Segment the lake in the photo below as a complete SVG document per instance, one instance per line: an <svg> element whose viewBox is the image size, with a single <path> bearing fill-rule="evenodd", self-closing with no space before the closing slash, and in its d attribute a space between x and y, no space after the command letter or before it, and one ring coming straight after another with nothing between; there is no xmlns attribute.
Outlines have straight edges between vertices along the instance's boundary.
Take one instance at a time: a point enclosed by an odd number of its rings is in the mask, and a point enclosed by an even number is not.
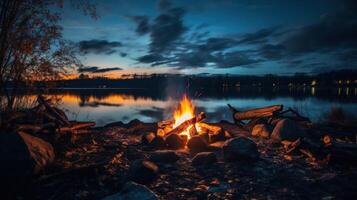
<svg viewBox="0 0 357 200"><path fill-rule="evenodd" d="M259 88L248 89L243 91L239 89L226 91L193 91L187 92L196 107L196 114L202 111L206 112L208 122L216 122L222 120L232 121L232 113L226 104L230 104L240 110L267 106L277 104L283 104L285 108L291 107L297 110L303 115L308 117L314 121L320 120L323 115L333 107L340 107L349 112L353 113L357 113L357 88L337 88L326 90L321 90L309 87L297 90L281 90L277 89L267 90ZM62 89L51 91L48 96L55 97L60 100L59 105L67 114L71 120L88 121L95 121L99 127L112 122L119 121L128 122L134 119L138 119L145 122L157 122L157 121L171 118L173 111L184 92L170 92L174 94L169 95L162 91L154 91L142 89Z"/></svg>

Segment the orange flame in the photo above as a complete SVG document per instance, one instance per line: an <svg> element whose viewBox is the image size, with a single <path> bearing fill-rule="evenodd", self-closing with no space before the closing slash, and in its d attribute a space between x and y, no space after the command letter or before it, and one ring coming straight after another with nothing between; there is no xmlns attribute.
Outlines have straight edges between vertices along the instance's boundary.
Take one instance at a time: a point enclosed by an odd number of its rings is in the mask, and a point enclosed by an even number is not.
<svg viewBox="0 0 357 200"><path fill-rule="evenodd" d="M180 101L179 106L174 112L174 123L173 128L175 128L185 121L193 118L194 116L195 118L195 109L194 105L189 98L185 95L184 95L183 99ZM182 135L186 135L188 139L191 137L190 134L190 130L192 127L192 125L191 125L184 131L179 134ZM198 131L199 129L199 124L197 123L196 122L195 127Z"/></svg>

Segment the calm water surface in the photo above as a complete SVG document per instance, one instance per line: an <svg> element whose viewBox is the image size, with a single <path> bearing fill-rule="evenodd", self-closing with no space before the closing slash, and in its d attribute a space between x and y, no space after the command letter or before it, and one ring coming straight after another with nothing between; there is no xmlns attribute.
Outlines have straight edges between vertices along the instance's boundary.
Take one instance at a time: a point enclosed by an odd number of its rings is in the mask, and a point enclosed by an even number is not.
<svg viewBox="0 0 357 200"><path fill-rule="evenodd" d="M170 118L175 107L179 99L182 94L172 96L166 95L157 95L155 91L139 90L104 89L97 90L89 89L85 90L81 89L73 90L59 90L48 95L60 99L60 107L63 108L71 120L90 121L95 121L99 127L109 123L119 121L128 122L134 119L138 119L145 122L157 122L157 121ZM227 93L222 93L216 94L211 92L206 94L204 92L199 94L195 93L189 95L196 107L196 112L204 111L207 115L207 121L215 122L222 120L232 121L232 114L227 105L228 103L241 110L266 106L276 104L283 104L286 108L291 107L297 109L301 114L309 117L314 121L318 120L332 107L341 107L348 112L357 113L357 89L353 88L344 89L338 88L328 94L323 93L319 94L314 88L309 88L309 90L296 93L283 92L267 93L261 91L251 92L231 91Z"/></svg>

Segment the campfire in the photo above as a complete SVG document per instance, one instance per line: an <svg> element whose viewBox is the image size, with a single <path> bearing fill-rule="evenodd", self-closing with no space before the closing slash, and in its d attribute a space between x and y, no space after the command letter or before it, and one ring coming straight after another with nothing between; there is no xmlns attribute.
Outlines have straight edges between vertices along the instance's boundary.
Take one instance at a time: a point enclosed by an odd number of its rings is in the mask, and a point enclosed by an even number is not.
<svg viewBox="0 0 357 200"><path fill-rule="evenodd" d="M166 142L168 147L176 149L188 146L190 149L198 147L197 145L202 147L206 146L210 143L217 141L218 137L224 138L224 133L222 128L204 123L203 121L206 117L205 113L202 112L196 115L195 107L192 101L185 94L179 103L177 108L173 111L173 119L158 122L157 136L164 138Z"/></svg>

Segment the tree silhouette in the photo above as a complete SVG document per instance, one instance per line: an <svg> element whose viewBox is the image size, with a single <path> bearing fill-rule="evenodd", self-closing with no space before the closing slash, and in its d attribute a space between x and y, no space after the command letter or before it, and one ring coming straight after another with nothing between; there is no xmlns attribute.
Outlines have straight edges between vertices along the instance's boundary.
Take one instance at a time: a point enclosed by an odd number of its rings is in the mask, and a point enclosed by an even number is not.
<svg viewBox="0 0 357 200"><path fill-rule="evenodd" d="M16 97L19 87L25 84L29 85L36 80L51 80L64 73L72 66L76 64L80 64L75 55L75 51L70 42L63 39L61 34L62 28L59 24L61 17L61 11L65 4L68 3L81 10L86 14L96 18L96 13L95 6L88 0L75 0L71 1L57 0L2 0L0 3L0 87L1 91L0 100L2 104L2 108L13 109Z"/></svg>

